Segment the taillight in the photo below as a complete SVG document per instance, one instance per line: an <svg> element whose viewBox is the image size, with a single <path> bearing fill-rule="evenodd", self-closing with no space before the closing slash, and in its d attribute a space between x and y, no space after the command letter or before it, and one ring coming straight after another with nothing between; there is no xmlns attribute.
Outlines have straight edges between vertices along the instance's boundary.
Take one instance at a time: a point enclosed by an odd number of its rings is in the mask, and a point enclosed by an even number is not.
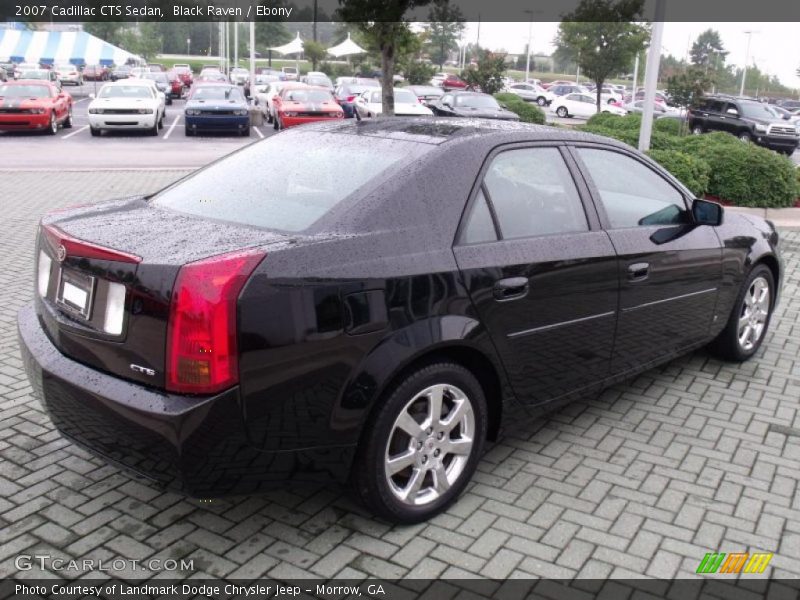
<svg viewBox="0 0 800 600"><path fill-rule="evenodd" d="M75 238L67 234L57 227L52 225L43 225L42 230L55 255L61 255L60 247L64 248L63 256L60 256L60 261L69 256L137 264L141 262L141 257L128 253L100 246L93 243Z"/></svg>
<svg viewBox="0 0 800 600"><path fill-rule="evenodd" d="M172 297L167 338L167 390L178 393L214 394L238 383L238 355L236 310L238 296L249 277L266 254L262 250L253 249L224 254L184 265L178 273Z"/></svg>

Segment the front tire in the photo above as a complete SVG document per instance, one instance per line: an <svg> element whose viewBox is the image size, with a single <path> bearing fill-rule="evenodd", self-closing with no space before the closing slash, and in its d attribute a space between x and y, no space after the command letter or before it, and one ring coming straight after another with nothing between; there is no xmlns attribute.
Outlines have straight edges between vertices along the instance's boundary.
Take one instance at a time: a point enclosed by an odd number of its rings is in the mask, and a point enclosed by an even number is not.
<svg viewBox="0 0 800 600"><path fill-rule="evenodd" d="M752 141L752 136L749 132L745 131L741 132L740 132L738 136L739 140L745 143L748 143Z"/></svg>
<svg viewBox="0 0 800 600"><path fill-rule="evenodd" d="M766 334L772 314L775 297L775 283L771 270L765 265L759 264L749 274L741 288L725 328L708 348L720 358L736 362L746 361L757 352Z"/></svg>
<svg viewBox="0 0 800 600"><path fill-rule="evenodd" d="M47 135L56 135L58 131L58 123L56 117L54 109L50 114L50 119L47 130Z"/></svg>
<svg viewBox="0 0 800 600"><path fill-rule="evenodd" d="M488 422L486 402L482 388L472 373L460 365L449 362L439 362L417 369L402 379L382 403L366 428L353 469L354 492L376 514L394 522L411 524L426 520L450 506L464 490L474 472L482 453Z"/></svg>

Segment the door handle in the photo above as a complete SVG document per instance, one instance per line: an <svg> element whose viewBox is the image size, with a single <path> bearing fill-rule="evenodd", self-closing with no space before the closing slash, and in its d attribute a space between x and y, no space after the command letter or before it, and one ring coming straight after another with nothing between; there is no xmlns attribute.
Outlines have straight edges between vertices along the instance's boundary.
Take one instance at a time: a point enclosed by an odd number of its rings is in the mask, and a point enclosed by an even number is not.
<svg viewBox="0 0 800 600"><path fill-rule="evenodd" d="M497 280L493 288L493 296L499 301L518 299L527 295L529 288L528 279L524 277L514 277Z"/></svg>
<svg viewBox="0 0 800 600"><path fill-rule="evenodd" d="M641 263L634 263L629 265L627 270L628 276L629 281L641 281L647 279L649 272L650 263L643 262Z"/></svg>

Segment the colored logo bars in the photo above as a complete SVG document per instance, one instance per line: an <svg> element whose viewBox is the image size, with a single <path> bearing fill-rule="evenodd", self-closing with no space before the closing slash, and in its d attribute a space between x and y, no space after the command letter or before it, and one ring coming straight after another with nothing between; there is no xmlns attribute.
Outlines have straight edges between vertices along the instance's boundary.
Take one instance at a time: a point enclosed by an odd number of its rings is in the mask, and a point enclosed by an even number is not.
<svg viewBox="0 0 800 600"><path fill-rule="evenodd" d="M774 555L771 553L756 553L752 554L746 553L707 553L702 560L695 573L704 574L713 574L717 573L726 574L751 573L763 573Z"/></svg>

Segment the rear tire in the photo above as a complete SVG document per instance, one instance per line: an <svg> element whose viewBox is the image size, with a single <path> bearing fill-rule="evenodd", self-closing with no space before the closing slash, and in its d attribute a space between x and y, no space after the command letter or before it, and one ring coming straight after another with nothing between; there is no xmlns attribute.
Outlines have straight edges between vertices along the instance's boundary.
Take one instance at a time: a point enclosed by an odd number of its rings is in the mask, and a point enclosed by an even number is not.
<svg viewBox="0 0 800 600"><path fill-rule="evenodd" d="M561 118L567 118L569 115L567 108L563 106L560 106L556 111L557 116Z"/></svg>
<svg viewBox="0 0 800 600"><path fill-rule="evenodd" d="M377 514L393 522L410 524L426 520L450 506L465 489L480 459L487 430L488 414L482 387L472 373L460 365L449 362L438 362L420 368L406 375L380 404L364 431L352 472L353 490L360 500Z"/></svg>
<svg viewBox="0 0 800 600"><path fill-rule="evenodd" d="M704 133L704 128L700 125L694 125L692 128L692 134L696 135L700 135Z"/></svg>
<svg viewBox="0 0 800 600"><path fill-rule="evenodd" d="M709 351L723 359L736 362L746 361L757 352L766 335L771 318L775 297L775 282L771 271L765 264L758 264L749 273L741 288L725 328L709 346ZM766 296L762 295L765 288Z"/></svg>
<svg viewBox="0 0 800 600"><path fill-rule="evenodd" d="M541 107L545 106L547 103L545 98L541 96L536 99L536 103Z"/></svg>

